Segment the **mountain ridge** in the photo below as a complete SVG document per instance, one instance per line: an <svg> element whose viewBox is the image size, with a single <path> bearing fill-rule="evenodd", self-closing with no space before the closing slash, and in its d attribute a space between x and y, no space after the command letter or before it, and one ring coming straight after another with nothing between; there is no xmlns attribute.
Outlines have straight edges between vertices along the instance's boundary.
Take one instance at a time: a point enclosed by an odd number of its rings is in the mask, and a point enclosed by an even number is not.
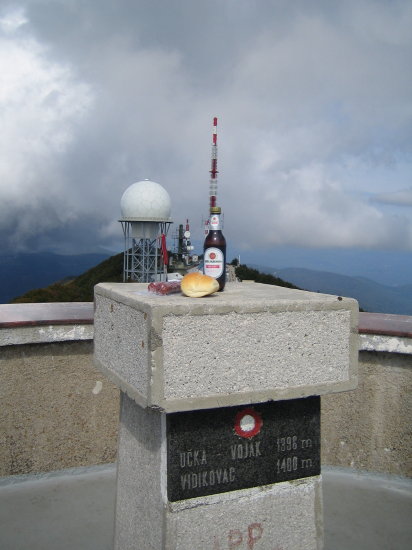
<svg viewBox="0 0 412 550"><path fill-rule="evenodd" d="M0 303L32 301L86 301L93 300L91 289L93 285L104 280L121 280L120 272L122 268L122 253L112 256L101 254L88 254L65 256L51 253L0 255ZM293 286L315 292L352 297L358 300L360 306L363 310L378 313L390 313L404 315L412 315L412 284L394 286L384 285L363 276L350 276L328 271L319 271L311 269L294 267L277 269L270 266L248 263L247 267L289 282ZM75 285L71 284L74 279L79 279ZM264 277L260 277L261 282L265 282ZM107 261L105 266L100 265Z"/></svg>
<svg viewBox="0 0 412 550"><path fill-rule="evenodd" d="M349 276L327 271L319 271L306 268L298 268L294 267L278 269L271 267L252 264L255 268L285 279L296 285L309 291L343 296L355 298L359 302L359 306L365 311L380 313L389 313L405 315L412 315L412 284L408 285L394 286L384 285L366 277L360 276Z"/></svg>

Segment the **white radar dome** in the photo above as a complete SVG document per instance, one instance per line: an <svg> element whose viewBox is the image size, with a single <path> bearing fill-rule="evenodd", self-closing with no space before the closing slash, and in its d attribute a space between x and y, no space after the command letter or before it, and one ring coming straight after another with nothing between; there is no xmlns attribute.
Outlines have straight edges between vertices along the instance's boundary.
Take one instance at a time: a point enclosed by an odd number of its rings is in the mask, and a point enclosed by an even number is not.
<svg viewBox="0 0 412 550"><path fill-rule="evenodd" d="M171 199L167 191L158 183L148 180L143 180L132 184L126 189L121 198L120 205L121 209L122 221L171 221Z"/></svg>

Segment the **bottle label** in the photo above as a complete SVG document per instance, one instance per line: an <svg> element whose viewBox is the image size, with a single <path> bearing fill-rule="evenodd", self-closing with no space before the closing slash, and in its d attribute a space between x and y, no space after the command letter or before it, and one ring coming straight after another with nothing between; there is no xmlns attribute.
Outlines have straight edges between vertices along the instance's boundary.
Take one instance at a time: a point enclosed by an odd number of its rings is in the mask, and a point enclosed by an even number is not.
<svg viewBox="0 0 412 550"><path fill-rule="evenodd" d="M223 274L224 268L224 254L220 249L213 247L206 249L204 253L204 274L212 277L217 279Z"/></svg>
<svg viewBox="0 0 412 550"><path fill-rule="evenodd" d="M210 218L210 227L209 225L210 230L219 230L221 229L220 224L220 219L219 215L213 214Z"/></svg>

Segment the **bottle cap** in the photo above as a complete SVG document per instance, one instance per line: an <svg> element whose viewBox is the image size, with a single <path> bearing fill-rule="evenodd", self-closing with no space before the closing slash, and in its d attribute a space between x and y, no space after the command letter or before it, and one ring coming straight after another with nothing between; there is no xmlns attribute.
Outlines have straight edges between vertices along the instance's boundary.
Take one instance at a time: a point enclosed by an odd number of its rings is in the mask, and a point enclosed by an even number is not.
<svg viewBox="0 0 412 550"><path fill-rule="evenodd" d="M220 214L221 212L221 207L215 206L214 207L210 207L210 213L213 214Z"/></svg>

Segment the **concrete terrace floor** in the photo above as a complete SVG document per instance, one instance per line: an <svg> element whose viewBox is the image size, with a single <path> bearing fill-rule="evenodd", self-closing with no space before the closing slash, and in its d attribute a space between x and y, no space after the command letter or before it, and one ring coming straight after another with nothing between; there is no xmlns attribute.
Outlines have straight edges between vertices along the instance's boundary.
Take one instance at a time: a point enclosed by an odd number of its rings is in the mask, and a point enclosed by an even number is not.
<svg viewBox="0 0 412 550"><path fill-rule="evenodd" d="M0 479L0 550L110 550L112 546L115 493L115 465L107 465L26 476L16 476ZM348 470L335 468L323 468L325 543L325 550L410 550L412 546L412 480L380 475L356 473Z"/></svg>

